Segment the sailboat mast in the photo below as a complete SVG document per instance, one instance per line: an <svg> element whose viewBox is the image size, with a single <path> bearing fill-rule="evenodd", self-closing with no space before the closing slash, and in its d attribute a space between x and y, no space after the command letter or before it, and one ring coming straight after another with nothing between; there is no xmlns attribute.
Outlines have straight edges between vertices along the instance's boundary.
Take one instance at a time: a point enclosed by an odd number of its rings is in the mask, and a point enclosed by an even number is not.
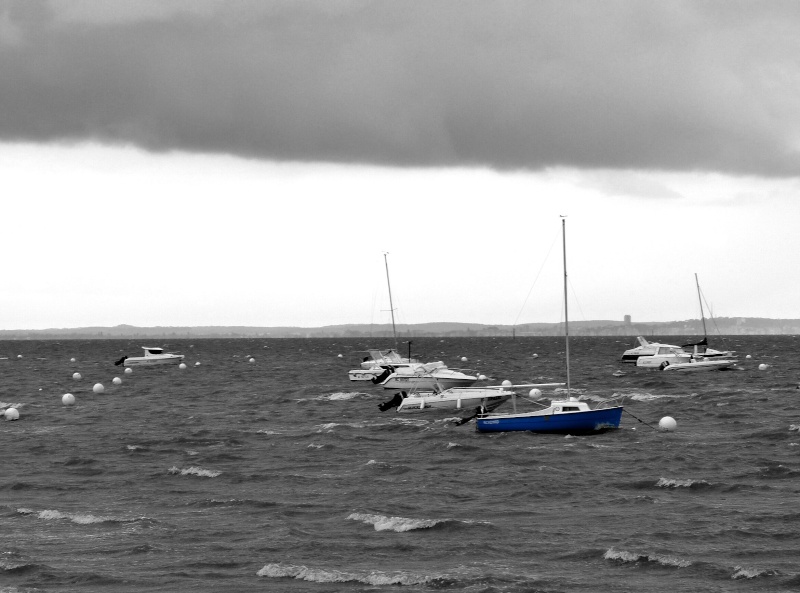
<svg viewBox="0 0 800 593"><path fill-rule="evenodd" d="M701 316L704 333L704 337L708 338L707 337L707 333L705 321L704 317L704 313L702 300L697 273L695 273L696 282L698 294L698 298L700 303Z"/></svg>
<svg viewBox="0 0 800 593"><path fill-rule="evenodd" d="M388 263L387 257L388 253L384 252L385 265L386 271L387 283L389 295L390 303L390 307L392 322L395 351L398 349L397 340L396 328L394 314L394 310L392 298L391 288L389 276Z"/></svg>
<svg viewBox="0 0 800 593"><path fill-rule="evenodd" d="M564 287L564 303L565 325L565 339L566 347L565 351L566 357L566 362L567 396L570 397L570 380L569 357L569 340L568 317L568 289L567 270L566 247L565 224L565 220L562 216L562 233L563 255Z"/></svg>

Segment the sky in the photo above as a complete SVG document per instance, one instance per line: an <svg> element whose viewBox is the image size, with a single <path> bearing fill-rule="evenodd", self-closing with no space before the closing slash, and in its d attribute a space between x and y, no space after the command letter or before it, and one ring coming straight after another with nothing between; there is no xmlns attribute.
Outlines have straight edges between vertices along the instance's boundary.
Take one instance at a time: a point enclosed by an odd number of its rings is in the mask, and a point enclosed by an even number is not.
<svg viewBox="0 0 800 593"><path fill-rule="evenodd" d="M399 323L454 321L502 325L563 320L561 217L566 216L570 319L664 321L699 318L696 273L707 304L715 317L800 318L800 5L792 1L612 2L443 0L429 1L0 0L0 167L3 261L0 285L0 330L125 325L147 326L227 325L316 327L344 323L390 323L385 261L389 264L394 310Z"/></svg>

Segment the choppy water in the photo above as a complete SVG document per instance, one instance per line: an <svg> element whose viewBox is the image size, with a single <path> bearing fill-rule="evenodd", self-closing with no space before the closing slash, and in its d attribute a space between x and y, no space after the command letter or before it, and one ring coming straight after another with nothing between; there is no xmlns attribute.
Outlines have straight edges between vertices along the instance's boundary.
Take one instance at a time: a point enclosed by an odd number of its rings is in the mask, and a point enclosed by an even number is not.
<svg viewBox="0 0 800 593"><path fill-rule="evenodd" d="M0 591L303 591L460 591L490 593L579 591L787 591L800 589L800 359L800 340L793 337L736 337L714 345L737 349L744 370L678 376L619 365L616 360L635 339L577 337L571 341L573 386L590 401L624 393L628 412L653 425L666 414L678 420L676 433L657 432L626 413L620 431L578 438L517 433L486 435L475 433L473 423L455 427L452 416L402 416L376 408L388 395L372 385L349 383L347 353L377 344L354 340L175 340L163 345L186 354L189 368L137 368L128 376L112 363L124 354L138 356L141 343L128 341L0 342L0 403L19 407L20 421L0 423L2 466L0 473ZM414 351L426 359L475 368L495 379L519 382L563 381L563 341L555 338L481 339L414 339ZM78 400L73 407L62 406L61 396L70 391ZM102 395L91 392L98 381L106 387Z"/></svg>

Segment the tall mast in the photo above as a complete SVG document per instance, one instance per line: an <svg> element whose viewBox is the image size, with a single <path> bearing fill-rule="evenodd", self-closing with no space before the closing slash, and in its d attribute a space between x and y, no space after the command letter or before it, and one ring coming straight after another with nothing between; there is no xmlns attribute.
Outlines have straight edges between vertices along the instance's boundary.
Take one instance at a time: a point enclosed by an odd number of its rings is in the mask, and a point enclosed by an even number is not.
<svg viewBox="0 0 800 593"><path fill-rule="evenodd" d="M386 271L387 283L389 295L390 303L390 308L392 320L393 334L394 338L395 350L396 352L398 348L397 341L396 328L394 314L394 309L392 299L391 287L390 283L388 265L388 260L387 258L388 252L384 252L385 265Z"/></svg>
<svg viewBox="0 0 800 593"><path fill-rule="evenodd" d="M704 333L704 337L707 338L707 333L705 321L704 317L704 313L702 300L697 273L695 273L696 282L698 294L698 298L700 303L701 316Z"/></svg>
<svg viewBox="0 0 800 593"><path fill-rule="evenodd" d="M566 248L565 223L565 217L562 216L562 232L563 254L564 286L564 302L565 324L566 360L567 382L567 396L570 397L570 381L569 358L569 341L568 318L568 292Z"/></svg>

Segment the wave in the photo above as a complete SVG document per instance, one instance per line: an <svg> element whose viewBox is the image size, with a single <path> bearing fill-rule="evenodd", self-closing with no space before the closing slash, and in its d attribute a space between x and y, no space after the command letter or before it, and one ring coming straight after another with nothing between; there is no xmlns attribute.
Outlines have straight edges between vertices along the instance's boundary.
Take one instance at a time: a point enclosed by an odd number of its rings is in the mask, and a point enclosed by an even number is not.
<svg viewBox="0 0 800 593"><path fill-rule="evenodd" d="M656 484L657 487L664 488L684 488L697 489L710 487L711 485L708 481L704 480L684 479L674 479L661 477Z"/></svg>
<svg viewBox="0 0 800 593"><path fill-rule="evenodd" d="M140 522L153 521L147 517L127 518L121 518L105 516L98 516L87 513L67 513L56 510L49 510L35 511L31 509L23 508L18 508L17 513L25 515L34 515L39 519L47 521L64 519L80 525L86 525L108 523L127 524Z"/></svg>
<svg viewBox="0 0 800 593"><path fill-rule="evenodd" d="M322 568L311 568L304 566L277 564L267 564L255 574L260 577L283 578L290 578L321 583L361 583L373 586L390 585L418 585L431 583L437 579L427 575L403 571L396 571L388 572L372 570L352 571L331 570Z"/></svg>
<svg viewBox="0 0 800 593"><path fill-rule="evenodd" d="M328 401L336 401L349 400L365 396L364 392L337 392L328 395L324 395L317 398Z"/></svg>
<svg viewBox="0 0 800 593"><path fill-rule="evenodd" d="M672 555L652 554L647 553L631 552L611 548L605 552L603 558L607 560L617 561L623 563L654 563L665 567L684 568L691 566L692 562Z"/></svg>
<svg viewBox="0 0 800 593"><path fill-rule="evenodd" d="M322 402L335 401L345 401L354 399L372 397L368 394L363 392L334 392L334 393L318 395L314 397L296 399L296 401L302 403L324 401Z"/></svg>
<svg viewBox="0 0 800 593"><path fill-rule="evenodd" d="M222 471L208 470L193 466L182 469L174 466L168 470L168 473L172 475L191 476L206 477L213 478L221 475Z"/></svg>
<svg viewBox="0 0 800 593"><path fill-rule="evenodd" d="M364 513L352 513L346 518L349 520L359 521L368 524L373 524L375 531L388 531L403 532L424 529L429 529L440 525L458 523L464 523L464 522L451 519L419 519L399 517L394 516L390 517Z"/></svg>
<svg viewBox="0 0 800 593"><path fill-rule="evenodd" d="M738 566L734 566L734 572L731 578L734 580L743 579L751 579L766 576L774 576L778 573L773 570L769 570L750 568L746 568Z"/></svg>
<svg viewBox="0 0 800 593"><path fill-rule="evenodd" d="M632 392L634 393L625 394L626 397L634 401L646 402L659 400L662 399L682 399L695 397L698 394L690 394L686 395L680 394L661 394L646 392ZM612 397L621 397L623 394L614 393Z"/></svg>

